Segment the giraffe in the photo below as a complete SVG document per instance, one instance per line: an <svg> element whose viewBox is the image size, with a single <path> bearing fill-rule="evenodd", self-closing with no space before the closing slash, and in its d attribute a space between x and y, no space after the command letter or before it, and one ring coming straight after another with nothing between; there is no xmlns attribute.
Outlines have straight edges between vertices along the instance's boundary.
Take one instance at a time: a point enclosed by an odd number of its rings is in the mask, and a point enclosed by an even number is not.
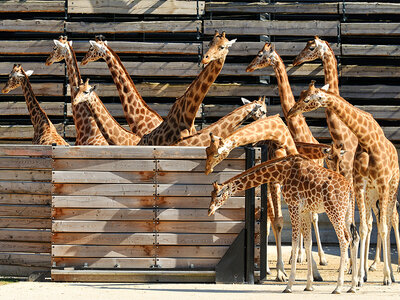
<svg viewBox="0 0 400 300"><path fill-rule="evenodd" d="M163 120L161 116L155 111L149 107L147 103L143 99L136 88L130 76L119 57L110 47L105 39L103 35L95 36L95 40L90 41L91 46L81 62L81 65L85 65L90 62L95 61L101 58L106 62L118 91L126 120L132 132L141 137L151 132L161 124Z"/></svg>
<svg viewBox="0 0 400 300"><path fill-rule="evenodd" d="M246 69L246 72L251 72L255 70L264 68L269 66L273 67L277 80L279 90L279 94L282 108L288 127L295 141L299 142L318 143L318 142L313 136L306 122L305 118L301 115L297 116L293 119L288 120L287 114L290 109L295 103L294 97L290 86L285 66L281 58L275 50L275 47L270 43L266 43ZM320 265L327 265L327 261L322 247L318 227L318 214L313 214L312 218L317 242L319 259ZM303 255L303 249L300 245L300 253L299 257L301 262ZM319 162L321 166L324 162L320 160Z"/></svg>
<svg viewBox="0 0 400 300"><path fill-rule="evenodd" d="M245 121L250 118L253 118L255 120L265 117L267 110L265 102L265 97L260 97L258 100L251 102L244 98L242 98L243 105L217 121L192 135L181 139L172 145L175 146L209 146L209 136L210 132L219 136L223 137L227 136L234 131Z"/></svg>
<svg viewBox="0 0 400 300"><path fill-rule="evenodd" d="M78 89L79 90L74 99L74 104L76 105L84 102L89 108L92 113L92 115L95 120L98 127L107 141L111 145L121 145L132 146L136 145L140 141L140 137L124 128L115 120L99 98L93 91L96 89L96 86L93 87L89 85L89 79L87 79L85 83L80 85Z"/></svg>
<svg viewBox="0 0 400 300"><path fill-rule="evenodd" d="M72 102L72 109L74 122L77 134L75 145L108 145L107 141L101 133L94 120L88 107L83 103L79 103L75 105L73 101ZM47 66L65 59L71 92L71 100L75 98L77 88L81 82L81 78L76 59L75 53L72 47L72 41L68 41L66 36L60 36L58 40L53 40L55 45L52 51L46 61Z"/></svg>
<svg viewBox="0 0 400 300"><path fill-rule="evenodd" d="M355 107L338 95L328 92L328 86L327 85L320 89L315 88L313 80L307 90L302 92L302 95L299 100L289 112L289 117L301 113L317 109L319 107L326 107L332 110L346 125L357 136L359 147L358 145L357 152L367 156L361 161L366 162L361 169L353 173L354 177L354 188L360 215L360 234L362 242L365 242L365 238L367 225L367 214L372 208L378 204L380 214L377 218L378 230L383 242L383 260L384 264L383 273L383 285L389 285L394 280L393 271L391 266L390 247L390 233L393 209L396 201L400 175L397 151L393 144L386 138L382 129L372 115ZM362 271L365 269L360 266L359 285L362 285L363 277ZM360 251L360 265L365 254ZM367 190L367 183L370 188ZM358 166L354 164L354 169Z"/></svg>
<svg viewBox="0 0 400 300"><path fill-rule="evenodd" d="M196 133L194 125L194 120L198 110L204 98L212 84L216 79L223 67L228 52L228 48L232 46L237 40L230 40L226 39L225 32L220 33L216 31L207 51L203 57L202 62L206 66L189 86L183 95L176 100L164 121L154 130L150 133L144 136L139 143L141 145L170 145L185 137Z"/></svg>
<svg viewBox="0 0 400 300"><path fill-rule="evenodd" d="M346 252L350 243L351 249L351 257L353 264L353 271L351 287L348 292L354 292L357 284L356 267L356 260L358 237L352 218L353 213L350 196L350 183L340 174L322 167L302 155L289 155L284 157L267 161L256 166L226 181L220 185L216 182L213 183L212 199L209 207L208 216L214 214L217 209L221 207L228 198L238 192L270 182L279 182L282 188L282 195L287 203L292 226L292 255L293 259L289 281L284 292L291 293L293 284L295 280L298 240L301 231L305 241L308 266L306 291L313 291L313 286L311 244L311 212L326 213L335 230L340 246L340 265L337 285L333 293L341 293L344 281L344 272Z"/></svg>
<svg viewBox="0 0 400 300"><path fill-rule="evenodd" d="M7 93L21 86L23 91L27 106L33 126L34 132L32 143L42 145L54 145L52 144L70 146L58 133L55 127L37 101L28 77L32 75L33 71L29 69L25 72L20 64L14 64L12 71L9 75L9 79L8 81L2 90L2 93Z"/></svg>

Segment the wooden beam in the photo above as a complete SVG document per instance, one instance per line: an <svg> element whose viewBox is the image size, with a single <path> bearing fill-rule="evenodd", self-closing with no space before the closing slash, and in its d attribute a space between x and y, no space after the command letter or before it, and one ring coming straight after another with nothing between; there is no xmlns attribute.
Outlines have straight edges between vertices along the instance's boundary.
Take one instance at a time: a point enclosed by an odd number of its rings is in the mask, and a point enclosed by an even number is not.
<svg viewBox="0 0 400 300"><path fill-rule="evenodd" d="M9 116L16 115L14 116L21 115L29 115L29 114L26 103L22 102L0 102L0 115ZM45 111L47 115L52 116L50 115L62 116L64 113L64 103L56 102L43 102L41 103L40 104L41 108Z"/></svg>
<svg viewBox="0 0 400 300"><path fill-rule="evenodd" d="M82 0L78 1L68 0L68 13L75 14L106 14L110 13L115 14L151 15L200 15L204 14L205 1L186 1L165 0L167 1L155 0L138 1L124 0L116 1L100 0L96 1L95 6L91 0Z"/></svg>
<svg viewBox="0 0 400 300"><path fill-rule="evenodd" d="M400 8L400 3L395 3L373 2L374 3L368 2L363 2L345 2L345 8L346 14L364 14L368 15L375 14L399 14ZM343 3L339 1L339 12L343 11Z"/></svg>
<svg viewBox="0 0 400 300"><path fill-rule="evenodd" d="M396 36L400 35L400 23L395 23L389 22L391 23L382 22L378 23L378 22L374 23L370 22L371 23L341 23L341 34L345 36L350 35L369 35L392 36Z"/></svg>
<svg viewBox="0 0 400 300"><path fill-rule="evenodd" d="M0 205L0 216L5 217L19 217L42 218L49 218L51 215L51 210L49 206L22 205ZM32 187L32 193L35 193L35 191ZM9 189L14 191L14 189L10 188ZM27 188L31 187L29 184ZM18 193L17 189L15 192ZM28 190L31 191L31 189ZM3 181L2 184L4 183Z"/></svg>
<svg viewBox="0 0 400 300"><path fill-rule="evenodd" d="M45 19L23 20L19 19L13 20L6 20L2 19L4 20L0 20L0 32L41 32L56 33L60 34L64 32L64 20L43 20Z"/></svg>
<svg viewBox="0 0 400 300"><path fill-rule="evenodd" d="M0 265L7 265L7 264L15 266L38 267L47 268L45 269L50 268L51 264L51 256L48 254L40 254L36 253L32 254L28 254L6 253L0 253Z"/></svg>
<svg viewBox="0 0 400 300"><path fill-rule="evenodd" d="M52 148L51 146L41 145L26 145L22 146L12 144L14 145L0 145L0 156L19 156L40 157L51 157L52 153Z"/></svg>
<svg viewBox="0 0 400 300"><path fill-rule="evenodd" d="M33 229L51 229L51 218L43 219L19 218L0 218L0 228L12 228Z"/></svg>
<svg viewBox="0 0 400 300"><path fill-rule="evenodd" d="M347 56L345 55L352 56L389 56L391 57L400 56L400 48L396 45L369 45L347 44L342 44L342 55Z"/></svg>
<svg viewBox="0 0 400 300"><path fill-rule="evenodd" d="M50 75L63 76L65 75L64 64L65 63L57 63L53 64L50 66L46 66L43 62L39 63L35 62L28 62L23 64L24 71L25 70L32 70L34 71L34 75ZM8 76L12 69L13 65L12 63L6 62L0 62L0 75L6 75Z"/></svg>
<svg viewBox="0 0 400 300"><path fill-rule="evenodd" d="M21 2L20 0L10 0L6 1L0 1L0 11L3 13L12 13L16 12L20 13L25 12L40 12L63 13L65 9L65 1L53 1L51 0L47 1L41 0L39 1L35 0L25 1Z"/></svg>

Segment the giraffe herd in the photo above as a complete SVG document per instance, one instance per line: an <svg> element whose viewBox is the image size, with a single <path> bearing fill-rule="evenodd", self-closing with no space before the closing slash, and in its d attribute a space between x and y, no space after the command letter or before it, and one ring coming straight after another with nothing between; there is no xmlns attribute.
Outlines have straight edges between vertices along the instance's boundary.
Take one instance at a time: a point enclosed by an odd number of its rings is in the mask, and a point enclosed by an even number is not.
<svg viewBox="0 0 400 300"><path fill-rule="evenodd" d="M224 33L216 31L202 60L205 66L181 96L176 99L165 120L144 101L118 55L112 50L103 36L96 36L81 63L83 65L102 58L106 62L118 91L125 116L130 130L124 129L112 116L87 80L82 80L72 43L65 35L54 41L54 47L46 61L46 65L65 60L71 93L72 112L77 135L75 145L124 145L205 146L207 158L205 174L211 173L216 165L226 158L231 150L237 147L262 141L268 143L269 161L260 164L220 184L214 182L212 196L208 214L212 215L232 196L242 190L268 183L268 226L272 226L277 246L277 281L289 281L284 292L292 292L297 262L302 260L301 235L304 239L308 271L305 291L313 291L312 282L322 279L311 254L311 223L313 223L318 245L319 263L324 266L327 262L321 245L318 228L318 213L326 212L339 240L340 252L340 265L337 285L333 293L340 293L343 288L346 256L349 245L352 280L349 292L353 292L367 280L369 243L372 226L372 209L376 216L379 235L378 247L382 245L383 263L383 284L387 285L394 281L390 252L390 232L393 225L395 231L397 246L400 248L398 216L396 205L400 173L396 148L384 135L383 131L371 115L353 106L339 95L337 63L334 53L328 43L316 37L309 42L293 62L295 66L307 61L322 59L326 86L317 89L313 82L301 94L297 103L294 98L283 61L272 44L266 43L247 67L246 73L271 66L274 70L277 79L281 104L286 124L279 115L268 116L264 97L252 102L245 100L242 106L204 129L197 131L194 126L195 117L204 98L221 71L230 48L237 39L229 40ZM21 65L15 64L2 92L7 93L21 85L34 129L33 143L45 145L69 145L60 135L37 101L28 78L34 71L24 71ZM312 134L302 113L319 108L326 108L327 125L332 138L332 145L319 144ZM281 207L281 197L287 202L292 228L292 249L290 278L286 274L282 258L281 237L283 222ZM355 227L355 202L358 207L360 218L359 236ZM357 269L357 255L360 242L360 267ZM248 125L242 126L243 121L254 119ZM378 255L370 269L375 268Z"/></svg>

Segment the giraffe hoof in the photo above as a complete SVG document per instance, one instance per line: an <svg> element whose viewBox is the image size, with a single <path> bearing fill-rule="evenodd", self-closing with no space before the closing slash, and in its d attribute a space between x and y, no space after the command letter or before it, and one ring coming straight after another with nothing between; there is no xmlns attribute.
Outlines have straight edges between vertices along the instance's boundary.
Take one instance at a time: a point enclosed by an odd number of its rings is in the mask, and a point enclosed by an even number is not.
<svg viewBox="0 0 400 300"><path fill-rule="evenodd" d="M314 290L313 287L307 287L303 290L306 291L313 291Z"/></svg>
<svg viewBox="0 0 400 300"><path fill-rule="evenodd" d="M366 283L367 281L367 275L365 275L363 279L363 282Z"/></svg>
<svg viewBox="0 0 400 300"><path fill-rule="evenodd" d="M351 287L347 292L348 293L356 293L356 291L355 287Z"/></svg>
<svg viewBox="0 0 400 300"><path fill-rule="evenodd" d="M391 275L391 282L394 283L396 282L394 277L395 276Z"/></svg>
<svg viewBox="0 0 400 300"><path fill-rule="evenodd" d="M286 288L283 292L284 293L292 293L292 290L290 288Z"/></svg>
<svg viewBox="0 0 400 300"><path fill-rule="evenodd" d="M369 267L369 271L376 271L376 264L374 263Z"/></svg>
<svg viewBox="0 0 400 300"><path fill-rule="evenodd" d="M313 280L317 282L322 282L323 280L322 276L319 274L315 276L313 276Z"/></svg>
<svg viewBox="0 0 400 300"><path fill-rule="evenodd" d="M331 293L334 294L341 294L340 290L336 289Z"/></svg>
<svg viewBox="0 0 400 300"><path fill-rule="evenodd" d="M363 281L359 280L357 285L358 287L362 287L363 285Z"/></svg>
<svg viewBox="0 0 400 300"><path fill-rule="evenodd" d="M328 264L326 260L324 259L320 261L319 264L319 265L323 266L327 266Z"/></svg>
<svg viewBox="0 0 400 300"><path fill-rule="evenodd" d="M278 282L286 282L288 279L287 275L285 275L287 274L279 270L277 275L276 280Z"/></svg>

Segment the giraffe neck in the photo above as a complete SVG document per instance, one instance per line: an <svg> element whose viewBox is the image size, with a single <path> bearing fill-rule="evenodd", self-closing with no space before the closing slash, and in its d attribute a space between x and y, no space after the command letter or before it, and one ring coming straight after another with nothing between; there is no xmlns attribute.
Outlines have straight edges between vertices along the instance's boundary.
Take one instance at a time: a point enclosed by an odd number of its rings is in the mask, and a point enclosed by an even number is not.
<svg viewBox="0 0 400 300"><path fill-rule="evenodd" d="M66 51L65 59L70 87L71 95L71 99L74 99L77 92L75 88L78 88L80 83L81 83L81 77L76 58L75 53L72 47L69 45L67 50Z"/></svg>
<svg viewBox="0 0 400 300"><path fill-rule="evenodd" d="M105 138L110 145L135 145L140 141L140 137L122 127L112 116L105 106L99 98L97 94L93 93L90 99L86 102L98 127Z"/></svg>
<svg viewBox="0 0 400 300"><path fill-rule="evenodd" d="M30 83L27 77L24 78L21 85L25 98L27 106L31 119L32 124L33 124L35 133L42 131L46 128L53 125L45 113L40 106L35 96Z"/></svg>
<svg viewBox="0 0 400 300"><path fill-rule="evenodd" d="M140 136L142 136L150 132L157 127L163 120L159 114L150 108L140 95L126 69L118 56L112 49L107 46L108 51L106 53L105 60L110 71L113 79L118 91L126 119L132 131ZM147 121L150 118L152 122Z"/></svg>
<svg viewBox="0 0 400 300"><path fill-rule="evenodd" d="M295 141L314 143L318 143L316 139L313 136L309 128L303 115L298 115L291 118L287 118L287 115L290 109L294 106L295 102L294 98L289 82L288 77L285 66L281 58L276 54L276 58L273 66L276 76L279 90L279 94L282 108L288 127Z"/></svg>
<svg viewBox="0 0 400 300"><path fill-rule="evenodd" d="M260 119L245 126L236 131L225 139L225 144L231 145L232 149L235 147L256 143L256 142L266 140L270 140L278 144L278 147L285 149L288 155L293 154L298 154L294 141L288 129L282 120L278 115Z"/></svg>
<svg viewBox="0 0 400 300"><path fill-rule="evenodd" d="M325 84L329 84L329 92L336 93L334 94L339 94L338 78L337 61L334 54L333 50L329 47L327 45L327 50L322 57L323 67L324 70Z"/></svg>
<svg viewBox="0 0 400 300"><path fill-rule="evenodd" d="M265 183L274 182L282 184L285 179L290 171L292 165L295 159L299 157L298 155L291 155L281 158L275 159L267 161L263 163L259 164L252 168L224 182L222 185L230 187L230 193L232 196L239 192L255 187Z"/></svg>
<svg viewBox="0 0 400 300"><path fill-rule="evenodd" d="M338 95L327 93L327 108L337 115L342 122L354 133L357 138L359 143L363 148L368 149L372 141L375 141L380 138L380 136L384 135L382 128L378 124L372 116L372 115L355 107Z"/></svg>

